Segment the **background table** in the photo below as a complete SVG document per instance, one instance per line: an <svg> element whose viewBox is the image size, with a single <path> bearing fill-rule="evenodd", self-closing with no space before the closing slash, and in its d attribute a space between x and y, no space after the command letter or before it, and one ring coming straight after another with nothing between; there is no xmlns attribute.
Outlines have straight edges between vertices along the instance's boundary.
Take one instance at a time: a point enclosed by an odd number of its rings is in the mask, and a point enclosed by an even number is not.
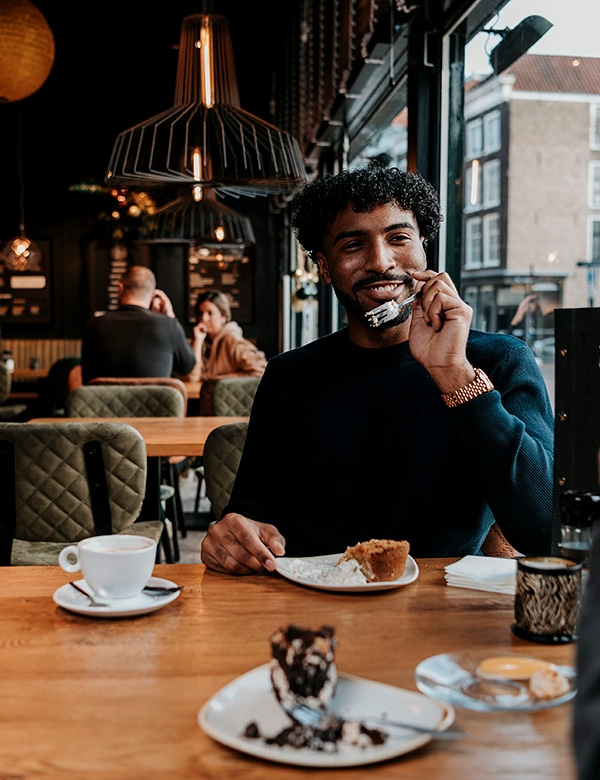
<svg viewBox="0 0 600 780"><path fill-rule="evenodd" d="M468 739L457 742L432 742L419 750L383 764L348 770L304 770L254 759L215 743L198 727L196 717L201 706L224 685L249 670L270 660L269 635L274 629L292 622L315 628L325 623L335 626L339 641L337 659L339 670L415 691L414 666L432 654L468 649L476 653L522 652L557 663L572 663L574 646L553 647L524 642L510 632L514 604L511 596L446 587L442 567L451 560L418 560L421 572L416 583L395 590L369 594L344 595L300 587L275 575L236 577L212 573L199 564L158 565L154 573L186 586L178 599L160 611L133 619L97 620L62 611L51 599L53 591L71 577L56 567L0 567L0 667L2 698L2 738L0 742L0 768L7 776L45 778L107 778L123 780L243 778L247 780L285 780L292 778L401 780L488 780L574 780L570 743L571 704L535 713L480 713L457 708L457 724L469 731Z"/></svg>
<svg viewBox="0 0 600 780"><path fill-rule="evenodd" d="M28 422L33 423L96 422L100 421L125 423L137 429L142 435L146 444L148 458L179 456L199 456L203 454L205 441L211 431L217 427L230 423L247 421L249 417L230 417L208 416L206 417L110 417L78 418L72 417L50 418L34 418Z"/></svg>

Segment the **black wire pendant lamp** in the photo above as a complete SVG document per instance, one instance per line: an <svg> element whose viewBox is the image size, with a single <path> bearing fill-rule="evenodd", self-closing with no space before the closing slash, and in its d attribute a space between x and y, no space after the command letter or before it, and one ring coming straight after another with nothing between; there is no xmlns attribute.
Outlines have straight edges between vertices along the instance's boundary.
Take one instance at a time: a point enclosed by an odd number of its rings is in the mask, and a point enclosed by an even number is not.
<svg viewBox="0 0 600 780"><path fill-rule="evenodd" d="M293 136L241 109L232 47L227 20L220 15L196 14L185 18L182 27L177 72L174 107L121 133L114 145L106 177L107 183L130 186L182 184L212 188L223 194L238 195L265 195L289 192L306 180L305 166L298 143Z"/></svg>
<svg viewBox="0 0 600 780"><path fill-rule="evenodd" d="M255 243L255 236L250 219L237 212L219 201L214 191L209 188L202 189L198 187L199 192L193 193L186 188L182 190L177 199L156 210L145 219L143 243L186 243L205 246L246 246Z"/></svg>

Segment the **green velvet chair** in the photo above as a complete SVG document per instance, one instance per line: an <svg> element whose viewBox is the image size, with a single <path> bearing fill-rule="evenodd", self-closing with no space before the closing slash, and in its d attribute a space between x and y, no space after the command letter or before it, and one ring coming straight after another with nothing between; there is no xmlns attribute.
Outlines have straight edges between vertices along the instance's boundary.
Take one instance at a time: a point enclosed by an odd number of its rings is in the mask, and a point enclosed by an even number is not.
<svg viewBox="0 0 600 780"><path fill-rule="evenodd" d="M211 510L213 517L213 522L219 519L223 510L229 501L231 493L241 458L247 433L248 423L242 422L222 425L212 431L206 439L204 450L204 476L206 483L206 493L211 505Z"/></svg>

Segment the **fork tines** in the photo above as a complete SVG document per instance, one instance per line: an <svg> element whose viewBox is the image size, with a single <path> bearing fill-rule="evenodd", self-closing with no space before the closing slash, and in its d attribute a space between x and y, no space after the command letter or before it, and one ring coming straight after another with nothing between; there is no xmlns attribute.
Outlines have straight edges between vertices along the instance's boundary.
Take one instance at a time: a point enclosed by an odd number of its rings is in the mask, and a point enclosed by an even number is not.
<svg viewBox="0 0 600 780"><path fill-rule="evenodd" d="M400 308L396 301L391 300L384 303L366 313L365 316L372 327L376 327L396 317Z"/></svg>

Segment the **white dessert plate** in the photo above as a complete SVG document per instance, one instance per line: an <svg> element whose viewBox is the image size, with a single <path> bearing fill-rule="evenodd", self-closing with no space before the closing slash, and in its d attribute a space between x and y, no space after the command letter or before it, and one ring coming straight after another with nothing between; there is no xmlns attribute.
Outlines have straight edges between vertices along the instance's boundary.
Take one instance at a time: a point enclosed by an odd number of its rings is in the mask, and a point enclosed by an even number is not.
<svg viewBox="0 0 600 780"><path fill-rule="evenodd" d="M149 613L160 609L175 600L179 595L180 591L167 594L156 595L143 592L132 598L124 599L106 599L97 597L98 601L105 602L110 606L104 607L93 606L85 596L74 589L71 585L67 583L56 590L53 596L54 602L65 609L83 615L101 618L129 617ZM176 587L176 583L166 579L151 576L148 586L171 587ZM91 594L92 590L82 578L75 583Z"/></svg>
<svg viewBox="0 0 600 780"><path fill-rule="evenodd" d="M297 558L287 557L276 558L276 568L278 573L295 583L319 589L346 592L369 592L393 589L409 584L416 580L419 575L419 569L414 559L408 554L405 570L402 576L396 580L381 582L369 582L361 584L332 584L327 582L327 577L336 571L335 566L343 553L318 556Z"/></svg>
<svg viewBox="0 0 600 780"><path fill-rule="evenodd" d="M218 742L247 754L274 762L309 767L341 767L365 765L390 759L417 749L432 739L429 735L415 734L411 730L381 726L389 735L385 743L364 748L339 743L337 752L332 753L288 746L268 745L260 737L253 739L242 736L249 723L255 722L262 736L274 736L292 723L276 700L271 685L269 663L250 671L222 688L203 706L198 715L198 723L206 733ZM452 724L455 715L453 707L433 700L419 693L340 673L336 692L330 707L344 717L386 716L434 729L444 730Z"/></svg>
<svg viewBox="0 0 600 780"><path fill-rule="evenodd" d="M436 699L469 709L481 711L511 711L524 712L540 710L556 706L568 701L575 696L577 688L576 672L572 667L555 665L556 670L567 678L570 688L564 695L551 699L539 699L530 693L528 680L514 681L513 688L479 677L476 673L479 663L494 654L479 657L466 653L441 654L427 658L416 667L414 675L417 686L422 692ZM504 658L512 658L518 661L528 657L521 655L502 652L495 654Z"/></svg>

